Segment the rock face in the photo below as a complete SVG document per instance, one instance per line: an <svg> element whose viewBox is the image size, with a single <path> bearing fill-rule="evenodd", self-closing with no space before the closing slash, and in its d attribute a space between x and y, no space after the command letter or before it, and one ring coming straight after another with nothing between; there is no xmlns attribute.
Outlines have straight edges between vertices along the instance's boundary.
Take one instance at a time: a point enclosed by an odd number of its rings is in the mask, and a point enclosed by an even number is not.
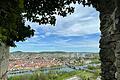
<svg viewBox="0 0 120 80"><path fill-rule="evenodd" d="M120 80L120 0L114 0L116 1L116 4L115 17L114 21L115 20L114 22L116 30L115 33L116 45L115 49L116 61L116 67L117 71L116 76L117 74L117 80Z"/></svg>
<svg viewBox="0 0 120 80"><path fill-rule="evenodd" d="M100 26L101 24L101 30L100 28L101 32L100 47L101 48L100 51L101 68L102 74L101 72L102 80L116 80L115 75L116 71L115 62L116 58L115 60L115 50L114 52L115 48L115 40L113 36L114 36L113 32L114 28L112 17L112 14L103 14L101 13L100 15L101 19L100 17L101 22Z"/></svg>
<svg viewBox="0 0 120 80"><path fill-rule="evenodd" d="M102 70L101 75L102 76L101 79L104 80L120 80L120 3L119 5L120 1L120 0L104 0L103 2L99 3L99 5L95 8L99 8L98 9L100 13L100 21L101 21L100 26L101 34L100 47L101 49L100 48L100 52L99 55L100 53L101 67L101 72Z"/></svg>
<svg viewBox="0 0 120 80"><path fill-rule="evenodd" d="M100 13L100 29L101 33L100 46L99 45L100 49L100 52L99 52L101 63L101 80L116 80L116 75L115 77L116 70L115 61L116 63L115 51L116 43L115 41L117 40L113 37L115 33L115 29L116 29L114 24L115 10L116 9L115 2L114 0L103 0L105 1L101 0L102 1L98 0L100 1L96 7L96 11L97 9Z"/></svg>
<svg viewBox="0 0 120 80"><path fill-rule="evenodd" d="M7 78L6 74L8 69L9 57L9 47L2 43L0 43L0 80L6 80L6 76Z"/></svg>

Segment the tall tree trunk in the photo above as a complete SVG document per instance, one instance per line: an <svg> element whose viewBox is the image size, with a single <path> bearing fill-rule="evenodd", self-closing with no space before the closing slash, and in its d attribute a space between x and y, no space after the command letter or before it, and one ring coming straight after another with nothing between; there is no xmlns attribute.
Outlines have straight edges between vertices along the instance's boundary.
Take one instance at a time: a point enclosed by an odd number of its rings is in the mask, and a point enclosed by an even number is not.
<svg viewBox="0 0 120 80"><path fill-rule="evenodd" d="M115 34L116 44L115 55L116 53L116 65L117 71L116 76L117 74L117 80L120 80L120 0L115 0L116 2L116 6L115 19L115 26L116 30Z"/></svg>
<svg viewBox="0 0 120 80"><path fill-rule="evenodd" d="M0 42L0 80L7 80L7 74L8 70L9 58L9 47L5 45L5 44Z"/></svg>
<svg viewBox="0 0 120 80"><path fill-rule="evenodd" d="M101 34L100 45L100 49L101 47L99 54L100 54L101 66L101 79L104 80L116 80L115 75L116 71L115 62L115 54L114 49L115 51L115 45L114 38L112 38L113 32L112 32L114 27L113 20L111 16L113 15L111 14L100 13L100 22L101 20L100 26Z"/></svg>
<svg viewBox="0 0 120 80"><path fill-rule="evenodd" d="M100 12L100 23L101 21L100 26L101 33L100 46L100 52L99 52L101 63L101 79L104 80L117 80L116 77L115 72L116 74L116 64L115 66L116 58L115 53L116 41L114 37L115 29L115 24L114 26L115 19L114 21L115 13L114 15L115 11L115 0L98 0L98 2L95 8Z"/></svg>

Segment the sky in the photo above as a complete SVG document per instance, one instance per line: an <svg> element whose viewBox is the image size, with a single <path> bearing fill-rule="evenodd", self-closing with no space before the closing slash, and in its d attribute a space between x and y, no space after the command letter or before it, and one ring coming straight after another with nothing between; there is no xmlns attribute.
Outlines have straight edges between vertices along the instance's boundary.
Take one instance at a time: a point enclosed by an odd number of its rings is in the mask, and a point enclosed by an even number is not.
<svg viewBox="0 0 120 80"><path fill-rule="evenodd" d="M99 45L100 33L99 29L100 25L99 16L99 12L97 12L94 8L90 7L84 7L81 5L77 5L79 4L74 5L72 4L73 7L75 7L75 11L72 15L68 14L67 17L56 16L57 21L55 26L48 25L50 24L44 25L39 25L38 23L26 22L26 25L28 25L28 24L36 31L34 37L30 38L27 38L27 40L23 42L18 42L16 43L17 47L13 48L10 48L10 50L11 52L16 51L33 52L51 51L59 51L76 52L99 52Z"/></svg>

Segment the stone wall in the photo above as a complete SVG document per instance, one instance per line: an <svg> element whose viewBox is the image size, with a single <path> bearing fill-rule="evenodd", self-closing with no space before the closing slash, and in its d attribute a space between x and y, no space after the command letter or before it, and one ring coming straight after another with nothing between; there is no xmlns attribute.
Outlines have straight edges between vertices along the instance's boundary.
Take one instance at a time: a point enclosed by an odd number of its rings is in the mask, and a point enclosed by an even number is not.
<svg viewBox="0 0 120 80"><path fill-rule="evenodd" d="M100 29L101 33L100 46L99 45L100 49L100 53L99 51L101 63L101 79L104 80L116 80L116 76L115 75L116 71L116 67L115 63L116 61L115 50L116 44L115 40L116 41L114 37L113 38L115 31L114 19L115 13L115 4L114 0L108 0L110 1L105 0L100 3L99 4L96 8L99 8L96 10L99 10L100 14Z"/></svg>
<svg viewBox="0 0 120 80"><path fill-rule="evenodd" d="M100 20L101 22L100 27L101 33L100 48L101 48L100 51L101 68L102 73L101 71L102 80L120 80L120 0L110 0L109 3L105 2L106 1L100 2L102 3L104 2L105 5L101 4L99 4L99 7L98 7L100 11Z"/></svg>
<svg viewBox="0 0 120 80"><path fill-rule="evenodd" d="M115 75L116 71L115 62L116 58L115 57L115 51L114 53L115 47L115 39L113 37L114 30L114 26L113 22L114 23L112 18L112 14L102 14L101 12L100 16L101 24L100 23L101 27L100 26L101 33L100 46L101 50L100 48L100 54L99 52L100 56L101 64L101 69L102 73L101 71L102 80L116 80Z"/></svg>
<svg viewBox="0 0 120 80"><path fill-rule="evenodd" d="M8 70L9 56L9 46L8 48L5 44L1 43L0 44L0 80L7 80L7 75L6 74Z"/></svg>
<svg viewBox="0 0 120 80"><path fill-rule="evenodd" d="M114 22L116 30L114 34L116 36L114 36L116 40L116 46L115 50L116 60L116 67L117 71L116 76L117 74L117 80L120 80L120 0L115 0L116 2L116 8L115 13Z"/></svg>

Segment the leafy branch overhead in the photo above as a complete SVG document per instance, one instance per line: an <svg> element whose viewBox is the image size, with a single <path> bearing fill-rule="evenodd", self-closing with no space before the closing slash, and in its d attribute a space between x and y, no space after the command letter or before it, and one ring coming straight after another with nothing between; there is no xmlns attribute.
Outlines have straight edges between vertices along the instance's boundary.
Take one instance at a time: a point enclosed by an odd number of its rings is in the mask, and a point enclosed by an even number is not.
<svg viewBox="0 0 120 80"><path fill-rule="evenodd" d="M3 42L7 44L5 45L11 46L15 46L15 40L16 42L21 41L25 41L27 37L30 37L34 35L34 30L30 28L32 27L29 26L25 26L25 22L23 18L23 15L21 14L23 10L23 9L19 7L19 3L18 2L14 0L15 1L11 0L6 0L2 1L2 0L0 2L0 42Z"/></svg>
<svg viewBox="0 0 120 80"><path fill-rule="evenodd" d="M59 15L64 17L68 15L66 14L70 14L74 12L74 7L71 7L70 4L73 3L82 3L84 7L86 5L90 6L92 3L93 7L97 7L97 2L98 4L99 0L95 1L97 0L0 0L0 41L1 41L5 43L9 46L15 46L15 42L24 41L25 41L27 37L29 38L34 35L34 30L28 25L29 26L25 26L25 20L31 21L32 22L36 22L40 24L48 24L55 25L56 20L55 15Z"/></svg>
<svg viewBox="0 0 120 80"><path fill-rule="evenodd" d="M57 15L63 16L64 17L68 15L66 14L70 14L74 12L74 7L71 7L70 4L72 3L76 4L77 2L78 4L82 3L84 7L86 5L90 6L92 3L92 2L96 3L95 1L97 0L24 0L24 13L27 13L23 16L27 18L27 20L34 22L38 22L40 24L48 24L46 23L53 25L55 25L55 21L56 21L54 14Z"/></svg>

